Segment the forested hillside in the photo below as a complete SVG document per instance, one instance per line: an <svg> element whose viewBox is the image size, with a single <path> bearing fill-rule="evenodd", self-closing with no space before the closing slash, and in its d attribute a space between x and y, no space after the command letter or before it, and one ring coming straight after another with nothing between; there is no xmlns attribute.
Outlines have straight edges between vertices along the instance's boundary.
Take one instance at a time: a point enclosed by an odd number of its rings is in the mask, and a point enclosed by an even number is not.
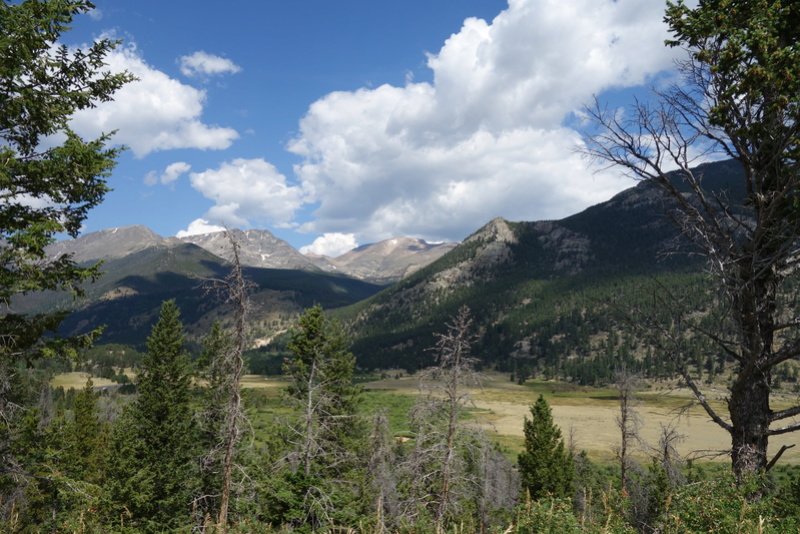
<svg viewBox="0 0 800 534"><path fill-rule="evenodd" d="M85 298L76 300L70 295L50 292L30 295L16 301L17 309L24 312L40 312L55 309L68 309L72 313L62 322L59 332L63 335L83 334L87 325L105 325L101 343L124 343L141 348L163 302L172 299L184 310L184 319L191 341L196 344L216 318L227 326L233 321L232 311L212 288L214 279L224 279L230 273L230 264L194 244L160 244L117 258L106 260L102 266L104 275L94 282L84 286ZM317 272L246 267L246 276L253 282L252 294L253 306L250 321L252 340L267 339L288 329L304 309L318 303L330 309L360 301L379 291L382 287L344 276Z"/></svg>
<svg viewBox="0 0 800 534"><path fill-rule="evenodd" d="M651 184L641 183L605 202L560 221L522 222L492 221L438 261L388 289L343 311L341 317L351 326L358 363L366 368L400 367L411 371L429 365L431 356L426 349L433 342L433 332L462 305L470 306L479 330L476 353L483 363L523 378L537 374L591 385L609 381L613 362L620 358L654 378L674 377L675 369L665 360L654 356L637 331L645 322L629 321L633 309L654 324L672 312L652 297L670 295L683 312L708 310L714 292L705 274L705 260L683 242L670 218L671 205ZM705 164L701 169L707 188L734 199L741 199L741 168L732 161ZM692 352L703 353L703 341L698 338Z"/></svg>

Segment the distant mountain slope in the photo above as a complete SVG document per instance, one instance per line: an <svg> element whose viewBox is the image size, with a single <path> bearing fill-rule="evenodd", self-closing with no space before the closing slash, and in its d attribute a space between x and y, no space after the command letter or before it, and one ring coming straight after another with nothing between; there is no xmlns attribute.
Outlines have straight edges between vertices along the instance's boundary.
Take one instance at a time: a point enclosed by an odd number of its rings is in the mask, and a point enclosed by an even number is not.
<svg viewBox="0 0 800 534"><path fill-rule="evenodd" d="M59 256L66 253L72 254L74 260L79 263L110 259L121 258L148 248L157 246L164 247L174 246L181 243L176 239L165 239L144 226L136 225L132 226L109 229L88 233L77 239L69 239L57 242L47 247L48 254L52 256Z"/></svg>
<svg viewBox="0 0 800 534"><path fill-rule="evenodd" d="M224 232L220 232L183 238L163 238L143 226L130 226L95 232L53 244L47 250L53 257L69 253L79 263L103 262L104 275L96 282L85 286L87 298L75 302L68 294L47 292L34 294L15 300L15 309L22 313L60 308L73 310L72 315L63 323L62 334L75 334L105 323L104 342L142 344L163 300L175 299L183 312L185 325L191 337L202 336L215 318L226 320L231 311L221 301L203 288L202 280L210 277L223 278L229 270L225 260L231 257L230 243ZM240 247L240 258L249 277L256 282L251 319L254 343L262 343L289 327L303 309L318 303L329 309L351 304L367 297L416 268L433 260L449 249L447 245L430 245L421 241L403 238L381 244L364 246L340 259L315 260L331 272L326 272L308 258L266 230L231 230ZM345 272L356 272L357 277L350 277Z"/></svg>
<svg viewBox="0 0 800 534"><path fill-rule="evenodd" d="M680 293L688 288L701 292L705 282L702 257L691 255L668 215L668 201L652 184L640 183L607 201L562 220L512 223L499 218L493 220L441 258L366 301L342 311L342 318L351 324L355 340L354 351L362 364L368 367L402 367L412 370L431 362L432 354L428 351L446 321L463 304L473 309L478 337L476 352L484 361L509 370L522 363L539 366L545 357L557 359L553 365L562 369L585 358L593 358L599 349L598 343L609 334L609 309L631 299L657 275L665 287ZM741 197L735 186L742 171L729 161L704 166L707 187L732 198Z"/></svg>
<svg viewBox="0 0 800 534"><path fill-rule="evenodd" d="M307 255L314 263L324 270L339 272L359 279L366 280L376 283L393 283L403 278L436 260L454 248L458 243L449 243L431 244L419 239L401 237L361 246L335 258Z"/></svg>
<svg viewBox="0 0 800 534"><path fill-rule="evenodd" d="M228 325L231 321L233 311L220 296L209 290L209 284L203 281L212 278L224 278L229 273L229 264L197 245L169 240L167 244L162 240L155 245L121 257L106 260L102 267L105 273L99 280L86 286L87 298L75 301L68 295L61 293L33 294L14 303L19 312L33 312L56 307L73 310L62 326L61 333L65 335L77 334L101 325L107 325L100 342L140 345L144 342L164 300L174 299L181 310L183 322L191 340L196 341L208 332L215 318ZM268 269L247 267L244 274L256 285L251 295L252 305L250 319L252 340L267 339L291 326L302 310L318 303L329 309L354 303L374 294L383 287L339 275L295 270Z"/></svg>
<svg viewBox="0 0 800 534"><path fill-rule="evenodd" d="M254 267L284 269L295 269L315 271L320 270L317 266L288 243L276 237L267 230L249 230L245 231L234 229L230 231L240 245L240 260L243 265ZM216 232L205 234L188 236L180 238L184 242L194 244L226 260L232 260L232 254L230 244L225 232Z"/></svg>

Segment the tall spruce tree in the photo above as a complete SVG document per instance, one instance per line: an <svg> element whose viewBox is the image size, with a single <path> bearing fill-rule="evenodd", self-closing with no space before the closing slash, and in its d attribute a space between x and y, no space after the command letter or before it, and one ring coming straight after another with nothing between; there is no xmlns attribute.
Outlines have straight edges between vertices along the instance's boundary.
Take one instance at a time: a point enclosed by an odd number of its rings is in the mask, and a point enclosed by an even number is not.
<svg viewBox="0 0 800 534"><path fill-rule="evenodd" d="M104 427L99 419L96 398L93 388L93 383L90 377L83 388L77 395L73 407L73 419L67 427L66 446L66 456L63 462L65 470L76 479L96 484L101 483L104 476L104 468L108 434L104 434Z"/></svg>
<svg viewBox="0 0 800 534"><path fill-rule="evenodd" d="M178 310L173 300L163 303L160 317L147 341L147 348L137 380L138 397L115 423L109 471L111 497L130 517L128 521L137 523L143 531L156 532L189 524L194 488L197 483L197 468L194 460L199 438L190 404L191 375L189 361L184 349L184 336Z"/></svg>
<svg viewBox="0 0 800 534"><path fill-rule="evenodd" d="M282 474L285 485L277 505L281 512L280 521L292 524L295 529L314 531L325 525L338 524L355 524L360 505L358 501L360 479L365 463L359 459L359 448L365 445L365 432L364 425L357 413L361 389L351 383L355 359L349 350L346 336L338 323L327 320L321 306L317 305L305 312L292 332L288 347L293 356L285 368L293 380L288 390L288 397L295 410L296 415L286 429L289 449L282 463Z"/></svg>
<svg viewBox="0 0 800 534"><path fill-rule="evenodd" d="M97 265L90 267L76 265L70 254L50 259L44 250L60 232L76 237L90 209L100 203L108 189L106 181L121 149L104 147L109 136L86 142L69 129L69 121L74 113L110 99L115 91L133 78L129 75L104 72L104 57L117 45L116 41L99 39L88 49L71 51L57 44L61 34L69 29L74 16L88 11L95 6L84 0L30 0L23 2L0 1L0 160L0 301L7 306L14 296L38 291L67 289L82 294L81 282L96 278L100 273ZM0 317L0 357L4 360L28 359L75 347L44 336L47 331L54 332L67 314L61 311L31 315L19 314L8 308Z"/></svg>
<svg viewBox="0 0 800 534"><path fill-rule="evenodd" d="M517 456L521 478L521 490L524 496L526 491L534 501L549 495L560 497L571 497L574 492L573 480L574 466L571 454L566 450L560 429L554 424L551 407L541 394L534 405L530 407L532 419L524 418L525 450Z"/></svg>
<svg viewBox="0 0 800 534"><path fill-rule="evenodd" d="M20 403L20 383L26 380L17 364L19 360L33 360L42 356L73 355L92 338L88 335L65 340L46 334L55 332L66 315L66 311L53 311L35 314L21 314L10 303L21 295L39 291L68 290L82 294L82 283L101 274L97 266L77 265L69 255L49 258L44 249L60 233L77 236L90 209L100 203L108 189L105 181L113 168L120 148L107 148L108 136L86 141L70 130L69 121L76 112L112 98L114 92L132 78L127 73L115 74L105 71L104 57L115 47L117 41L98 39L88 48L73 51L58 45L61 35L69 29L74 17L95 7L86 0L29 0L22 2L0 1L0 200L0 366L0 503L0 521L8 518L11 510L18 514L25 503L19 500L26 484L52 477L46 474L29 477L29 466L17 453L29 404Z"/></svg>

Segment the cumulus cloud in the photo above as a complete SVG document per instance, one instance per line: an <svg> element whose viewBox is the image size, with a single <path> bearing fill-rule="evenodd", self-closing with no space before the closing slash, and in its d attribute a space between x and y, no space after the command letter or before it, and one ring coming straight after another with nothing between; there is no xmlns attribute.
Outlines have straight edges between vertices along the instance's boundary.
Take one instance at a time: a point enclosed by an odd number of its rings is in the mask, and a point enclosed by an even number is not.
<svg viewBox="0 0 800 534"><path fill-rule="evenodd" d="M224 231L225 227L219 225L215 225L204 219L200 218L195 220L190 223L187 229L177 232L176 237L180 238L194 235L211 233Z"/></svg>
<svg viewBox="0 0 800 534"><path fill-rule="evenodd" d="M151 186L160 183L164 185L168 185L174 182L181 176L189 171L191 167L187 162L176 162L167 166L162 174L155 171L151 171L146 175L144 180L146 185Z"/></svg>
<svg viewBox="0 0 800 534"><path fill-rule="evenodd" d="M262 159L243 159L239 158L222 164L219 168L190 174L190 181L193 187L207 198L213 200L216 204L206 213L205 218L214 222L224 223L230 226L250 226L255 223L267 222L278 225L288 224L302 204L304 196L300 187L287 184L286 178L271 164Z"/></svg>
<svg viewBox="0 0 800 534"><path fill-rule="evenodd" d="M186 56L182 56L179 60L181 71L185 76L192 77L203 77L237 73L241 71L241 68L228 59L201 51L197 51L191 55Z"/></svg>
<svg viewBox="0 0 800 534"><path fill-rule="evenodd" d="M206 92L181 83L147 64L136 50L135 44L129 44L113 50L105 59L111 72L128 71L139 79L129 83L116 92L112 101L100 103L94 108L80 111L74 115L71 125L76 132L87 137L95 137L118 129L114 142L129 146L137 158L155 151L186 148L205 149L226 149L238 138L238 133L232 128L208 125L202 122L201 118L206 98Z"/></svg>
<svg viewBox="0 0 800 534"><path fill-rule="evenodd" d="M325 233L323 236L316 238L312 244L300 248L301 254L317 254L335 258L358 247L359 246L354 234L332 233Z"/></svg>
<svg viewBox="0 0 800 534"><path fill-rule="evenodd" d="M315 220L302 226L304 231L354 233L363 241L375 241L401 235L415 235L431 241L461 239L497 214L513 220L534 220L562 217L605 199L631 183L609 173L593 174L573 149L580 141L579 133L568 127L570 117L595 95L606 90L641 85L671 65L675 51L662 46L667 34L661 4L636 0L510 0L509 7L490 22L475 18L467 19L458 33L447 39L438 53L428 55L427 64L434 74L432 83L413 83L410 77L404 87L385 85L372 89L331 93L311 105L288 149L304 159L294 169L310 202L316 202Z"/></svg>

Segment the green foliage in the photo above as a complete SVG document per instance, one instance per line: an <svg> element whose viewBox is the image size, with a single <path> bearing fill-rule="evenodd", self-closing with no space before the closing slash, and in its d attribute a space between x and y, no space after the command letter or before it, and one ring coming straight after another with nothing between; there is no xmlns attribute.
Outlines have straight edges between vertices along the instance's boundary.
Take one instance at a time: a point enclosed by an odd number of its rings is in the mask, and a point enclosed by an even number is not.
<svg viewBox="0 0 800 534"><path fill-rule="evenodd" d="M269 495L274 518L301 531L313 531L327 524L349 524L363 511L365 504L361 501L358 490L363 478L363 463L359 462L359 454L364 445L364 424L358 415L361 388L352 384L355 359L349 350L346 336L338 323L327 321L320 305L305 311L292 333L288 348L293 355L286 365L286 371L293 379L287 391L287 398L295 412L284 431L288 450L270 484Z"/></svg>
<svg viewBox="0 0 800 534"><path fill-rule="evenodd" d="M524 504L518 507L515 522L509 530L509 534L630 534L637 532L634 528L625 522L617 507L612 505L610 501L617 496L602 494L602 500L604 504L603 515L598 521L588 521L579 519L574 515L572 503L569 499L550 497L541 499L537 501L529 500Z"/></svg>
<svg viewBox="0 0 800 534"><path fill-rule="evenodd" d="M66 429L66 443L65 454L62 464L65 471L77 479L91 483L98 484L104 482L106 456L107 452L107 430L98 418L98 411L96 405L97 398L93 390L93 383L90 378L81 392L77 394L73 407L73 419Z"/></svg>
<svg viewBox="0 0 800 534"><path fill-rule="evenodd" d="M710 123L730 136L743 155L752 152L766 159L767 153L785 158L788 165L778 172L796 173L795 163L800 152L800 137L796 126L800 117L798 98L800 94L800 49L797 45L800 22L800 8L792 2L775 1L721 0L706 1L693 10L680 1L669 3L665 19L675 39L666 42L671 46L685 46L720 91L708 110ZM757 110L744 116L741 110Z"/></svg>
<svg viewBox="0 0 800 534"><path fill-rule="evenodd" d="M105 182L121 149L106 149L107 135L87 143L69 129L68 122L75 112L110 99L115 91L132 79L127 73L113 74L103 70L103 59L118 43L100 38L87 50L71 50L57 44L60 35L69 29L73 16L84 13L93 7L89 1L36 0L18 3L0 2L0 187L4 199L0 207L0 300L7 303L15 296L48 290L69 290L82 295L80 283L98 277L98 267L77 266L69 256L49 260L44 249L62 232L76 237L89 210L101 202L108 188ZM0 347L1 357L34 359L38 356L64 352L73 355L80 342L41 341L45 332L55 332L65 316L61 311L31 316L7 313L0 318L0 329L3 341ZM62 139L52 147L54 139Z"/></svg>
<svg viewBox="0 0 800 534"><path fill-rule="evenodd" d="M522 495L528 495L530 499L537 500L549 495L556 497L572 497L574 490L573 482L574 468L572 456L565 448L560 429L554 424L551 407L541 394L535 404L530 407L532 419L524 418L525 450L517 457L521 477Z"/></svg>
<svg viewBox="0 0 800 534"><path fill-rule="evenodd" d="M516 519L513 532L517 534L579 534L583 531L578 520L573 513L571 502L567 499L548 498L535 501L528 501L526 505L519 510Z"/></svg>
<svg viewBox="0 0 800 534"><path fill-rule="evenodd" d="M115 422L109 465L109 490L116 505L116 514L127 512L131 517L130 522L138 524L145 531L159 531L165 527L173 527L188 524L197 476L195 455L199 439L190 403L191 374L188 358L183 348L184 336L178 310L173 301L163 303L160 320L154 325L137 379L138 397Z"/></svg>
<svg viewBox="0 0 800 534"><path fill-rule="evenodd" d="M688 486L679 491L669 500L667 511L661 523L659 532L666 534L717 532L727 534L763 534L796 532L800 526L796 517L782 517L779 511L780 504L773 498L751 499L753 493L763 491L763 480L756 478L744 480L738 486L732 476L706 481Z"/></svg>
<svg viewBox="0 0 800 534"><path fill-rule="evenodd" d="M23 2L0 2L0 207L0 300L8 309L0 318L0 447L0 500L3 504L0 520L14 517L10 509L30 513L33 525L52 520L60 514L63 493L82 484L72 478L52 476L59 451L55 446L57 432L48 435L36 413L41 413L43 420L52 416L32 410L32 384L19 380L27 375L17 364L21 359L31 365L42 357L76 357L79 350L90 344L98 329L76 338L58 339L53 337L67 314L60 310L34 314L14 313L9 305L24 295L49 291L68 291L82 296L82 283L99 277L99 266L81 267L68 256L48 258L44 248L61 233L77 236L89 210L101 202L108 189L106 180L121 149L106 149L107 135L86 142L69 129L69 120L76 112L110 99L116 90L132 79L127 73L115 74L105 71L103 59L118 43L100 38L87 49L71 51L58 44L60 36L69 29L74 16L86 12L94 6L85 0L32 0Z"/></svg>

